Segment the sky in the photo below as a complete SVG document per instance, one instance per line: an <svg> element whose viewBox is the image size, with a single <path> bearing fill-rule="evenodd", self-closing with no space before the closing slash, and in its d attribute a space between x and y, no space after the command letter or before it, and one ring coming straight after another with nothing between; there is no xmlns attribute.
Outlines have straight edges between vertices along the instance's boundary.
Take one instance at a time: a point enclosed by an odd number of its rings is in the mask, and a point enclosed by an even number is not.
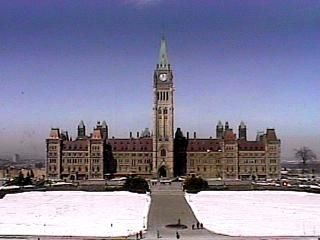
<svg viewBox="0 0 320 240"><path fill-rule="evenodd" d="M292 158L294 147L307 146L320 155L320 119L319 112L320 94L319 71L320 59L320 1L287 0L279 1L254 0L250 1L207 1L203 0L185 1L142 0L76 1L47 0L11 1L1 0L0 21L0 155L10 155L17 153L26 156L45 157L45 141L52 127L59 127L75 137L77 124L83 119L88 130L92 130L97 121L105 120L109 127L109 136L128 137L130 131L136 132L148 127L152 130L153 72L158 60L161 37L164 33L168 42L170 62L174 70L175 98L175 128L180 127L182 131L197 132L198 137L215 137L215 127L218 121L228 122L235 131L242 119L247 125L249 139L255 139L256 132L274 127L282 143L282 158Z"/></svg>

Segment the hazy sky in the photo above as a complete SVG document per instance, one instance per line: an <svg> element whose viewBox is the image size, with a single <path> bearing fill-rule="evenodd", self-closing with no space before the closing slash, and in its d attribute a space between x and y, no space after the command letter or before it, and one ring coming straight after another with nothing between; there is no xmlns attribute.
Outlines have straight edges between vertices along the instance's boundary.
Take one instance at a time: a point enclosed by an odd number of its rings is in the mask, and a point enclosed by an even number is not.
<svg viewBox="0 0 320 240"><path fill-rule="evenodd" d="M146 127L152 128L152 77L158 58L161 34L164 28L169 47L169 57L174 70L176 93L176 127L181 127L183 131L196 131L199 137L215 136L215 126L218 120L228 121L235 130L242 119L247 124L249 137L253 139L258 130L274 127L282 141L283 156L293 156L292 149L306 144L320 154L319 78L320 74L320 1L277 1L201 1L121 0L107 1L71 1L47 0L9 1L1 0L0 12L0 155L16 153L31 155L45 156L45 139L48 135L51 127L59 127L75 136L77 123L82 119L90 131L98 120L107 120L111 136L127 137L130 131L137 132Z"/></svg>

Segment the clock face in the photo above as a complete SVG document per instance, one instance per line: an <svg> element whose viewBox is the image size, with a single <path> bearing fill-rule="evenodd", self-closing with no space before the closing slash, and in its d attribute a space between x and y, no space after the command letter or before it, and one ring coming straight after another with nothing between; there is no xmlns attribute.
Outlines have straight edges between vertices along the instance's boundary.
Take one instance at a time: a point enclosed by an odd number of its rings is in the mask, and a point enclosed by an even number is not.
<svg viewBox="0 0 320 240"><path fill-rule="evenodd" d="M159 75L159 79L164 82L165 81L167 80L167 74L163 73Z"/></svg>

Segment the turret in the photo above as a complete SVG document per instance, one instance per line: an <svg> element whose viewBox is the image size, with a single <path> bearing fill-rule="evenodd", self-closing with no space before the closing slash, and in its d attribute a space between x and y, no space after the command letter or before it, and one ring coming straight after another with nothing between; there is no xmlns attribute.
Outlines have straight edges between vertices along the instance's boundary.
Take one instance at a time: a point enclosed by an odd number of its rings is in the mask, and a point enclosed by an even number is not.
<svg viewBox="0 0 320 240"><path fill-rule="evenodd" d="M247 131L245 123L242 121L241 122L238 129L238 135L239 139L247 140Z"/></svg>
<svg viewBox="0 0 320 240"><path fill-rule="evenodd" d="M108 139L108 127L105 120L104 122L103 120L101 129L102 133L103 139Z"/></svg>
<svg viewBox="0 0 320 240"><path fill-rule="evenodd" d="M225 126L225 130L228 130L229 129L229 125L228 121L226 121Z"/></svg>
<svg viewBox="0 0 320 240"><path fill-rule="evenodd" d="M219 121L216 127L216 138L218 139L222 139L224 134L224 129L223 125L221 121Z"/></svg>
<svg viewBox="0 0 320 240"><path fill-rule="evenodd" d="M85 126L83 121L81 120L78 126L78 138L84 138L86 135Z"/></svg>

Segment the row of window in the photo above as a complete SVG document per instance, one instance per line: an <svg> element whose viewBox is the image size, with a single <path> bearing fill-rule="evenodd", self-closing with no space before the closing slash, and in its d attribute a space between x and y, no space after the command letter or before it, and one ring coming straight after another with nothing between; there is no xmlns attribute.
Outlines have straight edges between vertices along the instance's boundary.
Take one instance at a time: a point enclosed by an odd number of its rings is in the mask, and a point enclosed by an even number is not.
<svg viewBox="0 0 320 240"><path fill-rule="evenodd" d="M82 172L82 170L85 170L83 171L88 172L88 167L86 167L83 169L83 168L79 166L80 167L66 167L68 168L61 167L61 171L64 172L66 169L69 174L71 171L74 172ZM100 171L100 167L98 166L96 167L92 167L92 172L98 172ZM50 168L49 166L49 170L50 172Z"/></svg>
<svg viewBox="0 0 320 240"><path fill-rule="evenodd" d="M162 101L168 101L169 99L169 93L166 91L160 91L162 92L157 92L157 100Z"/></svg>
<svg viewBox="0 0 320 240"><path fill-rule="evenodd" d="M57 150L57 146L51 145L50 144L48 148L49 152L51 150L55 151L53 150Z"/></svg>
<svg viewBox="0 0 320 240"><path fill-rule="evenodd" d="M62 155L65 156L72 157L70 156L75 157L82 157L86 156L87 157L89 156L88 152L63 152ZM97 157L101 156L101 153L99 152L93 152L92 151L91 156L97 156ZM53 155L56 156L56 154Z"/></svg>
<svg viewBox="0 0 320 240"><path fill-rule="evenodd" d="M113 148L114 151L129 151L127 150L134 151L146 151L149 149L145 146L146 147L135 148L137 147L128 148L127 146L125 147L121 147L117 148L115 145Z"/></svg>
<svg viewBox="0 0 320 240"><path fill-rule="evenodd" d="M231 146L226 146L225 149L227 151L231 151L235 150L235 147Z"/></svg>
<svg viewBox="0 0 320 240"><path fill-rule="evenodd" d="M125 144L129 145L130 144L136 144L136 141L131 141L133 142L129 141L124 142L120 141L119 143L120 145ZM142 143L140 140L139 143L140 144L145 144L149 145L149 143L150 142L146 141ZM117 145L117 141L115 141L114 144Z"/></svg>
<svg viewBox="0 0 320 240"><path fill-rule="evenodd" d="M91 148L93 151L99 151L100 150L100 146L92 145Z"/></svg>
<svg viewBox="0 0 320 240"><path fill-rule="evenodd" d="M277 162L277 160L275 159L270 159L270 163L272 164L276 164Z"/></svg>
<svg viewBox="0 0 320 240"><path fill-rule="evenodd" d="M125 156L137 156L141 157L143 156L147 157L148 156L152 156L152 153L143 153L145 154L141 153L137 153L139 154L133 153L115 153L115 156L120 156L118 157Z"/></svg>
<svg viewBox="0 0 320 240"><path fill-rule="evenodd" d="M249 173L256 172L265 172L267 168L266 168L262 166L259 166L255 167L240 167L240 172L245 172ZM269 172L277 172L277 167L275 166L271 167L269 167Z"/></svg>
<svg viewBox="0 0 320 240"><path fill-rule="evenodd" d="M56 163L57 161L54 157L53 159L49 159L49 163Z"/></svg>
<svg viewBox="0 0 320 240"><path fill-rule="evenodd" d="M265 164L265 159L258 159L260 160L254 159L240 159L240 165L241 163L248 164Z"/></svg>
<svg viewBox="0 0 320 240"><path fill-rule="evenodd" d="M259 166L253 167L248 167L240 166L240 169L239 167L240 172L245 172L249 173L256 172L265 172L265 167L261 166L263 167L257 167Z"/></svg>
<svg viewBox="0 0 320 240"><path fill-rule="evenodd" d="M71 158L73 159L68 158L66 159L62 159L62 163L77 164L88 164L89 162L89 160L87 158L83 159L77 159Z"/></svg>
<svg viewBox="0 0 320 240"><path fill-rule="evenodd" d="M148 172L152 169L148 167L147 166L143 167L139 166L137 170L139 172ZM118 166L118 171L129 171L131 170L129 166Z"/></svg>
<svg viewBox="0 0 320 240"><path fill-rule="evenodd" d="M221 164L221 160L219 159L190 159L189 162L190 166L194 166L194 164L201 164L205 163L212 164Z"/></svg>
<svg viewBox="0 0 320 240"><path fill-rule="evenodd" d="M57 152L48 152L48 156L50 157L54 157L57 156Z"/></svg>
<svg viewBox="0 0 320 240"><path fill-rule="evenodd" d="M246 157L251 156L255 156L256 157L261 156L261 157L265 155L265 153L254 153L256 152L252 153L247 153L239 152L239 156L245 156Z"/></svg>
<svg viewBox="0 0 320 240"><path fill-rule="evenodd" d="M152 160L150 159L119 159L116 161L120 164L127 164L131 163L132 166L135 166L137 164L148 164L152 163Z"/></svg>
<svg viewBox="0 0 320 240"><path fill-rule="evenodd" d="M268 149L270 151L277 151L278 149L278 147L276 146L270 146L269 144Z"/></svg>
<svg viewBox="0 0 320 240"><path fill-rule="evenodd" d="M69 156L77 157L81 157L90 155L87 153L89 152L63 152L62 155L64 156L68 156L71 157Z"/></svg>
<svg viewBox="0 0 320 240"><path fill-rule="evenodd" d="M214 168L211 166L204 166L202 167L198 166L197 169L198 172L202 172L200 171L206 172L208 170L213 171L214 170L220 173L221 171L222 173L222 169L220 168Z"/></svg>
<svg viewBox="0 0 320 240"><path fill-rule="evenodd" d="M201 164L205 163L210 164L221 164L221 160L219 159L188 159L190 166L192 166L195 164ZM240 159L239 165L240 164L265 164L266 162L266 160L264 159ZM235 164L234 159L224 159L224 162L228 164ZM271 159L270 162L272 164L276 164L277 162L277 160L275 159Z"/></svg>

